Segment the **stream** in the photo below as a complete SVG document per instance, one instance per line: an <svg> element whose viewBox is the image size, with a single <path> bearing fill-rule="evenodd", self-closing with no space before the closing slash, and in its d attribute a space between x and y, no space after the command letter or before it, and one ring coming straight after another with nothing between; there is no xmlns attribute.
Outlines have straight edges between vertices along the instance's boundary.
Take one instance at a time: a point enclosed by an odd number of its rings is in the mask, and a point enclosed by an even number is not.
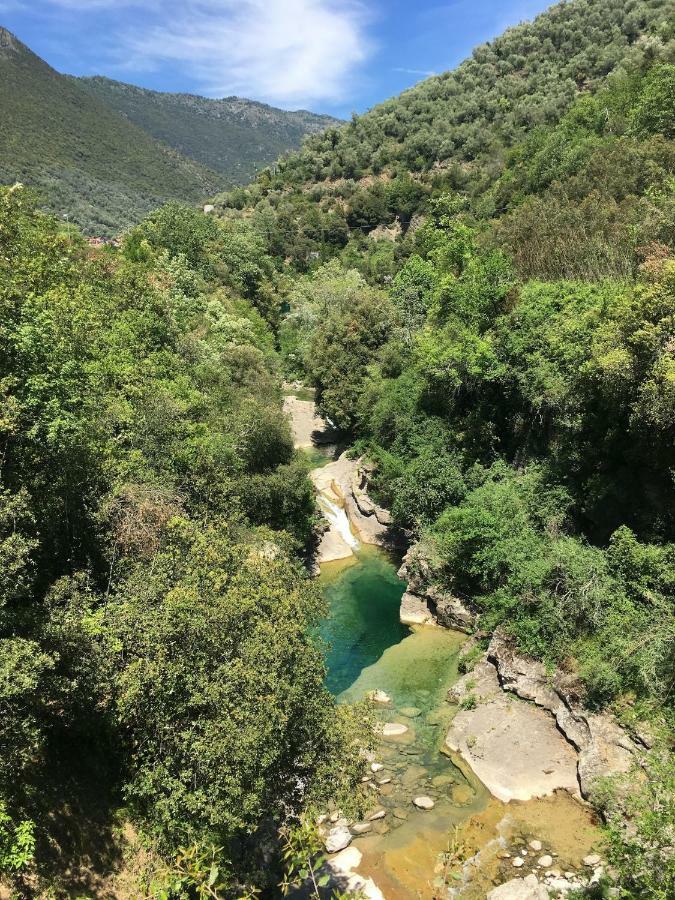
<svg viewBox="0 0 675 900"><path fill-rule="evenodd" d="M322 564L319 581L329 604L329 615L322 625L320 634L327 644L327 686L340 702L362 701L373 689L387 692L392 702L373 705L376 716L383 721L404 724L408 730L397 738L380 739L375 758L383 767L369 783L373 798L371 813L384 808L386 816L372 823L372 831L352 841L364 856L358 872L372 878L387 898L433 897L437 892L439 854L446 850L453 827L487 806L489 794L478 780L458 768L441 750L452 710L446 700L448 689L458 677L457 662L464 635L436 627L422 627L413 631L399 622L399 604L406 585L396 574L400 561L378 548L360 543L345 514L331 499L319 494L319 506L356 552L350 559ZM432 798L433 810L417 810L412 800L421 795Z"/></svg>
<svg viewBox="0 0 675 900"><path fill-rule="evenodd" d="M351 845L359 851L358 875L370 880L385 900L430 900L459 896L468 900L483 899L491 887L512 877L510 853L502 853L535 837L544 841L563 865L575 868L599 836L590 812L564 791L539 799L505 805L494 798L463 761L444 752L444 739L456 708L447 703L447 692L458 678L459 651L467 636L436 626L403 626L398 615L405 584L397 575L400 559L362 540L346 513L340 496L328 479L317 478L317 502L347 558L321 562L318 580L330 610L319 631L326 645L327 687L339 702L357 702L377 690L386 692L391 702L371 705L381 722L402 724L407 730L395 737L379 737L375 752L377 771L369 778L367 790L372 791L372 805L363 818L371 829L353 838ZM293 397L296 446L306 452L316 472L336 457L331 448L314 444L316 422L313 402ZM422 795L434 801L432 810L418 809L412 801ZM451 849L459 851L447 872L443 864ZM464 826L457 846L455 826Z"/></svg>

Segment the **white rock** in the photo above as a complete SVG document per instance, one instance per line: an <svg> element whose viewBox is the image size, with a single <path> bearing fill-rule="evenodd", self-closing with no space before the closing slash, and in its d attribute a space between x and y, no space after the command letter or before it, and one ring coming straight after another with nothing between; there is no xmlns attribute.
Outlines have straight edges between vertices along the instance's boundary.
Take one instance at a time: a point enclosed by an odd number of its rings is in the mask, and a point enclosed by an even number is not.
<svg viewBox="0 0 675 900"><path fill-rule="evenodd" d="M512 866L518 868L522 867L524 864L524 860L520 857L515 857L512 861Z"/></svg>
<svg viewBox="0 0 675 900"><path fill-rule="evenodd" d="M354 835L359 835L364 834L368 832L373 828L370 822L360 822L355 824L351 826L351 830Z"/></svg>
<svg viewBox="0 0 675 900"><path fill-rule="evenodd" d="M423 795L414 798L413 802L415 806L421 809L426 810L430 810L434 808L435 804L432 798Z"/></svg>
<svg viewBox="0 0 675 900"><path fill-rule="evenodd" d="M543 846L541 841L534 839L529 842L529 846L533 851L537 852L541 851Z"/></svg>
<svg viewBox="0 0 675 900"><path fill-rule="evenodd" d="M367 698L372 702L383 704L387 704L391 702L391 698L385 691L378 689L368 692Z"/></svg>
<svg viewBox="0 0 675 900"><path fill-rule="evenodd" d="M548 900L549 896L548 892L545 886L540 884L535 875L528 875L525 879L519 878L513 879L489 891L487 895L488 900Z"/></svg>
<svg viewBox="0 0 675 900"><path fill-rule="evenodd" d="M345 874L349 873L360 865L362 858L361 852L355 847L349 847L337 853L334 857L329 860L328 864L335 873Z"/></svg>
<svg viewBox="0 0 675 900"><path fill-rule="evenodd" d="M589 883L592 884L596 884L600 881L604 874L604 866L600 865L595 868L592 876Z"/></svg>
<svg viewBox="0 0 675 900"><path fill-rule="evenodd" d="M372 772L376 773L384 769L384 765L381 763L373 762L370 767Z"/></svg>
<svg viewBox="0 0 675 900"><path fill-rule="evenodd" d="M369 821L373 821L381 819L385 817L386 813L386 809L381 809L376 812L372 814L368 817Z"/></svg>
<svg viewBox="0 0 675 900"><path fill-rule="evenodd" d="M390 777L386 777L378 780L378 785L382 786L391 783L392 779Z"/></svg>
<svg viewBox="0 0 675 900"><path fill-rule="evenodd" d="M601 861L600 855L596 854L590 854L583 858L583 864L589 867L594 867L598 865Z"/></svg>
<svg viewBox="0 0 675 900"><path fill-rule="evenodd" d="M331 828L325 840L325 845L327 853L336 853L348 847L352 840L352 834L347 826L340 824Z"/></svg>
<svg viewBox="0 0 675 900"><path fill-rule="evenodd" d="M546 854L538 859L538 865L544 868L548 868L553 864L553 860L552 855Z"/></svg>
<svg viewBox="0 0 675 900"><path fill-rule="evenodd" d="M408 726L401 723L385 723L382 730L383 737L396 737L405 734L408 730Z"/></svg>

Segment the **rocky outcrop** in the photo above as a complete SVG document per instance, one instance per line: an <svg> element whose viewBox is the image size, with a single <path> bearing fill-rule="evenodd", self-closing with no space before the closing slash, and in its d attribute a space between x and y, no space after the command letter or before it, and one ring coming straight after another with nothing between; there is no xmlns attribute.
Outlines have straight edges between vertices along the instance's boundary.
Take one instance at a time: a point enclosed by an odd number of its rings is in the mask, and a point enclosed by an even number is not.
<svg viewBox="0 0 675 900"><path fill-rule="evenodd" d="M429 550L420 542L408 549L398 573L399 577L408 581L408 588L402 599L401 608L401 622L405 624L437 624L444 627L469 633L473 631L476 625L477 618L475 610L466 602L434 585L435 574Z"/></svg>
<svg viewBox="0 0 675 900"><path fill-rule="evenodd" d="M500 628L493 636L487 652L487 658L495 666L500 683L504 689L548 711L554 718L558 728L578 753L577 769L579 785L582 795L587 798L592 794L594 782L601 777L628 772L641 749L609 712L595 713L583 706L583 688L575 677L557 670L550 677L543 664L518 654L513 644Z"/></svg>
<svg viewBox="0 0 675 900"><path fill-rule="evenodd" d="M454 685L449 699L461 705L446 736L446 746L460 755L493 795L504 802L548 796L561 788L578 795L576 753L558 730L549 714L532 704L519 701L502 689L495 666L484 658Z"/></svg>

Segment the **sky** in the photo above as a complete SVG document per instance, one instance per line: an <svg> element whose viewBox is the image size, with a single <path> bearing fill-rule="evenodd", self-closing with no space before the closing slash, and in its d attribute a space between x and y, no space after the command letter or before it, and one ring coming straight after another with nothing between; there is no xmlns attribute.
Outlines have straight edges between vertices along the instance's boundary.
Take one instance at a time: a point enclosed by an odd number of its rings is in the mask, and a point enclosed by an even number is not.
<svg viewBox="0 0 675 900"><path fill-rule="evenodd" d="M473 47L500 34L506 27L530 19L550 5L551 0L326 0L87 0L0 0L0 23L59 71L77 75L99 74L157 90L190 92L212 97L236 95L266 102L287 109L305 108L346 118L398 93L431 74L451 69L469 55Z"/></svg>

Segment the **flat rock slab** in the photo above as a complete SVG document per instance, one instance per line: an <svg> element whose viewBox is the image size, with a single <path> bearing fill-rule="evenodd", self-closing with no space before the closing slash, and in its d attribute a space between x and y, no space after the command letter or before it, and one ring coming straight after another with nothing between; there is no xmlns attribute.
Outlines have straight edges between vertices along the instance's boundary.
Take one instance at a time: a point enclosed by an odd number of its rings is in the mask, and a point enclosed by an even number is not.
<svg viewBox="0 0 675 900"><path fill-rule="evenodd" d="M423 795L414 798L413 802L416 807L423 810L430 810L434 808L435 804L432 798Z"/></svg>
<svg viewBox="0 0 675 900"><path fill-rule="evenodd" d="M445 741L448 748L460 754L491 793L504 802L548 796L558 789L564 789L579 797L577 774L577 754L557 729L552 716L532 703L518 700L502 691L495 668L491 663L481 662L453 687L453 694L456 701L471 693L478 703L474 709L461 710L456 714Z"/></svg>
<svg viewBox="0 0 675 900"><path fill-rule="evenodd" d="M319 437L327 428L325 420L317 414L314 402L302 400L293 395L284 397L283 407L285 413L291 418L291 426L294 438L294 447L299 448L311 448L314 444L314 438Z"/></svg>

